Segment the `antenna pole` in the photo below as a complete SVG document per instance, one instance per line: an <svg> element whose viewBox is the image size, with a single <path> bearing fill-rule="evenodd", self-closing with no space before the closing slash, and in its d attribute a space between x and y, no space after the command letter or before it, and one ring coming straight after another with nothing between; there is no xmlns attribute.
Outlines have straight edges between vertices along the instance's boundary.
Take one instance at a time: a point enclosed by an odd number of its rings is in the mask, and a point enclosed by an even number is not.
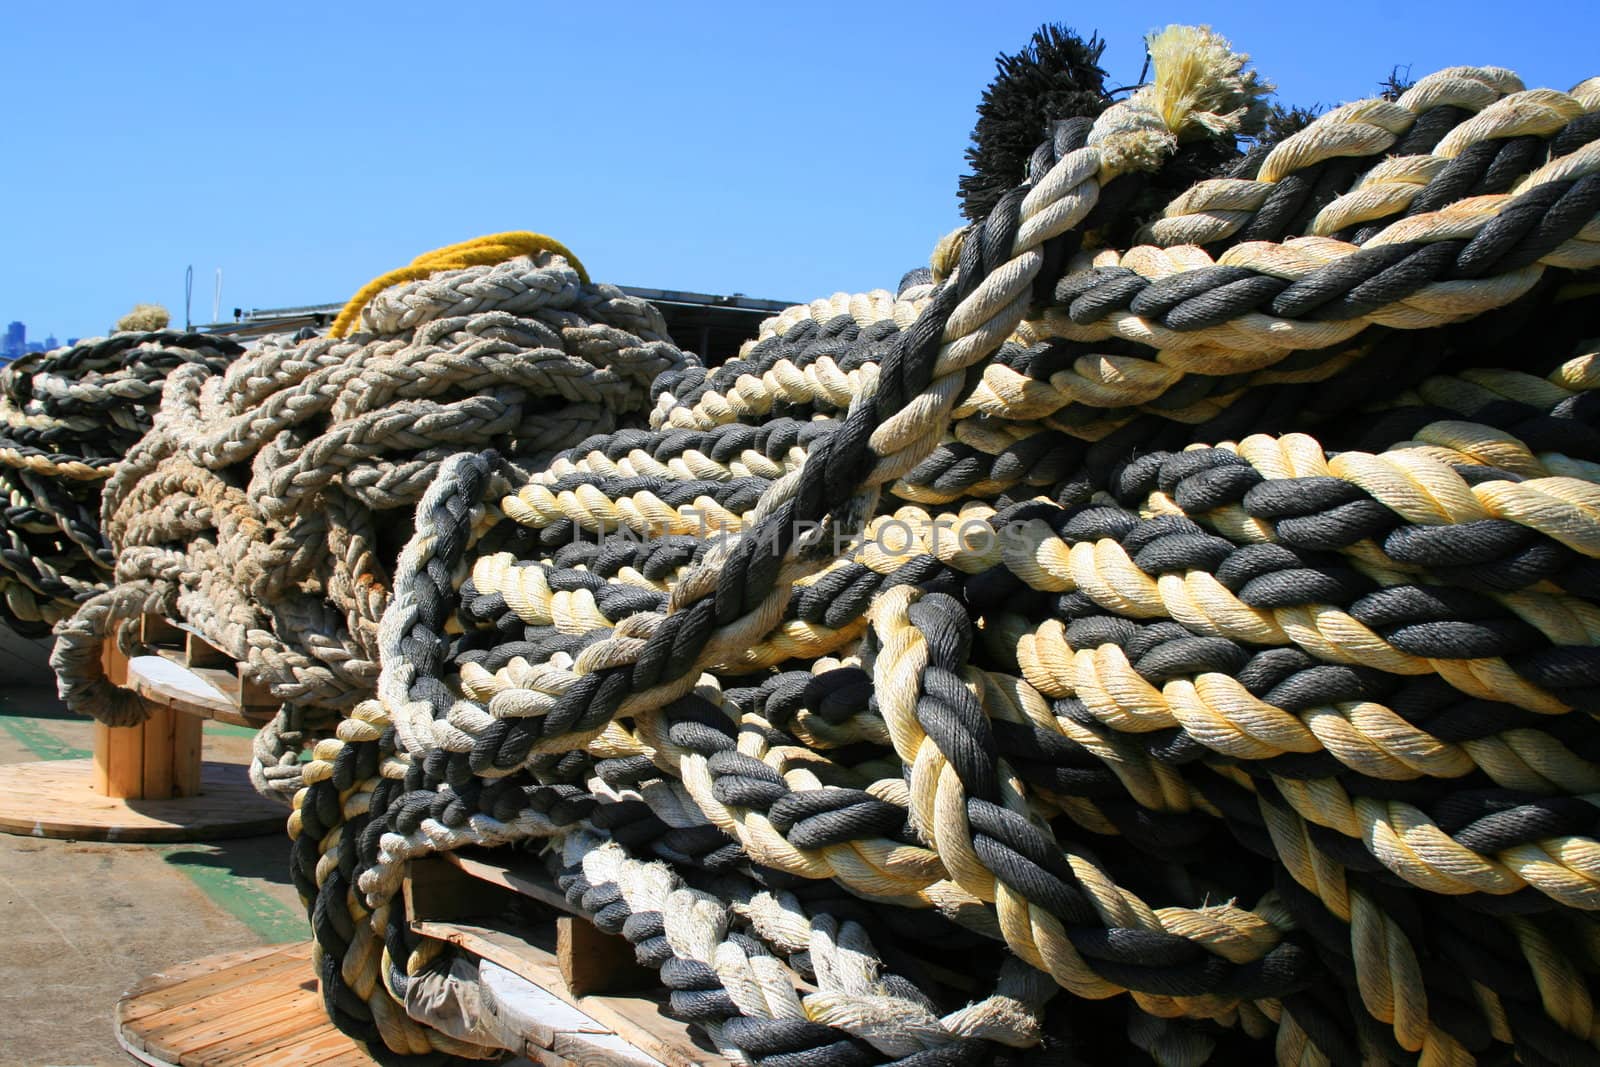
<svg viewBox="0 0 1600 1067"><path fill-rule="evenodd" d="M186 268L185 291L185 332L189 331L192 327L191 314L193 283L193 268L192 264Z"/></svg>
<svg viewBox="0 0 1600 1067"><path fill-rule="evenodd" d="M222 290L223 274L222 268L218 267L216 270L212 321L215 322L219 321L220 311L220 299Z"/></svg>

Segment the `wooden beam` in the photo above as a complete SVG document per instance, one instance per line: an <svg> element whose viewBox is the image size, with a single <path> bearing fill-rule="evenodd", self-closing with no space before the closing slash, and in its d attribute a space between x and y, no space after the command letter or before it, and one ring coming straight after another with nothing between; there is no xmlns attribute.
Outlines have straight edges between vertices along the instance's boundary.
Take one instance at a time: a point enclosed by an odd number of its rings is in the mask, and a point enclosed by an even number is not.
<svg viewBox="0 0 1600 1067"><path fill-rule="evenodd" d="M557 961L563 979L569 991L578 998L593 993L612 993L650 989L660 985L660 979L655 972L638 964L633 947L625 938L602 932L586 919L564 916L556 918Z"/></svg>
<svg viewBox="0 0 1600 1067"><path fill-rule="evenodd" d="M162 615L146 614L140 619L140 642L151 647L183 647L185 639L185 633Z"/></svg>
<svg viewBox="0 0 1600 1067"><path fill-rule="evenodd" d="M459 868L465 874L477 880L501 887L569 914L579 914L555 886L543 868L537 862L526 859L504 859L452 851L438 854L438 859Z"/></svg>
<svg viewBox="0 0 1600 1067"><path fill-rule="evenodd" d="M92 772L90 786L94 793L104 796L110 796L110 791L111 735L109 729L96 722L92 730Z"/></svg>
<svg viewBox="0 0 1600 1067"><path fill-rule="evenodd" d="M110 684L121 687L126 686L128 682L128 660L119 647L114 634L108 636L102 646L102 667Z"/></svg>
<svg viewBox="0 0 1600 1067"><path fill-rule="evenodd" d="M173 794L174 748L177 713L169 708L152 706L148 717L141 727L143 746L140 785L137 795L139 799L169 799Z"/></svg>
<svg viewBox="0 0 1600 1067"><path fill-rule="evenodd" d="M202 793L203 719L184 713L173 711L174 723L172 745L172 796L177 797L195 797Z"/></svg>
<svg viewBox="0 0 1600 1067"><path fill-rule="evenodd" d="M192 631L184 631L184 662L187 667L215 667L221 665L228 665L233 662L232 657L216 648Z"/></svg>
<svg viewBox="0 0 1600 1067"><path fill-rule="evenodd" d="M665 1015L666 992L659 989L647 995L620 996L600 994L578 997L565 987L554 953L529 941L527 931L517 929L494 917L481 917L453 922L411 921L413 932L448 942L495 963L579 1010L608 1028L625 1043L670 1067L728 1067L730 1061L702 1046L691 1026ZM601 1057L594 1062L620 1067L616 1060ZM567 1059L572 1059L573 1045L563 1042Z"/></svg>
<svg viewBox="0 0 1600 1067"><path fill-rule="evenodd" d="M268 686L248 674L245 663L237 663L236 668L239 684L238 699L241 709L268 707L277 708L280 703L272 695Z"/></svg>
<svg viewBox="0 0 1600 1067"><path fill-rule="evenodd" d="M490 910L501 898L500 893L486 887L438 857L429 857L408 862L402 888L403 898L408 916L412 918L447 920Z"/></svg>
<svg viewBox="0 0 1600 1067"><path fill-rule="evenodd" d="M104 796L127 799L142 799L144 747L144 726L124 727L111 727L97 720L93 726L96 733L95 751L97 767L95 782L103 783ZM103 778L99 768L103 760Z"/></svg>

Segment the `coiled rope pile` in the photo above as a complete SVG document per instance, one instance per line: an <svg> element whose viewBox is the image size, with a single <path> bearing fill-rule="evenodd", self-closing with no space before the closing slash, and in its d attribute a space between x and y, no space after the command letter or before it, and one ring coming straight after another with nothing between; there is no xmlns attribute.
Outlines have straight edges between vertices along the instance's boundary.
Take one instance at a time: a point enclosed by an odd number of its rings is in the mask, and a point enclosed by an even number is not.
<svg viewBox="0 0 1600 1067"><path fill-rule="evenodd" d="M148 612L181 621L233 657L284 706L276 721L258 734L253 775L257 788L288 800L299 784L299 750L376 685L377 621L388 598L392 564L410 533L409 517L442 458L461 449L495 448L520 462L540 464L555 451L643 416L650 380L683 364L656 309L609 286L591 286L573 257L549 238L513 232L441 250L385 279L406 283L358 295L327 337L299 343L267 343L226 369L188 365L170 374L153 428L128 455L104 488L103 528L115 560L115 583L59 628L52 661L69 707L116 725L140 721L147 712L138 696L110 685L99 664L105 639L134 648L139 617Z"/></svg>
<svg viewBox="0 0 1600 1067"><path fill-rule="evenodd" d="M1600 968L1597 696L1600 692L1600 450L1594 394L1600 375L1600 79L1566 92L1527 90L1507 70L1457 67L1424 78L1398 98L1343 105L1267 151L1229 155L1262 90L1213 34L1175 29L1154 40L1155 83L1093 117L1057 121L1016 180L901 288L791 308L728 366L658 380L650 429L595 435L506 493L495 456L455 455L424 495L379 631L379 698L362 702L315 751L292 817L293 874L310 907L329 1012L383 1055L493 1057L406 1016L407 989L455 950L412 933L398 889L407 859L470 845L542 849L571 902L626 939L727 1056L763 1066L1017 1062L1594 1063L1600 1056L1594 1001ZM1189 185L1197 165L1232 171Z"/></svg>
<svg viewBox="0 0 1600 1067"><path fill-rule="evenodd" d="M44 637L54 623L71 615L81 603L104 588L111 575L112 553L100 530L100 490L126 452L149 429L165 377L182 365L219 373L243 349L226 338L174 331L127 331L47 353L26 356L0 368L0 620L25 637Z"/></svg>

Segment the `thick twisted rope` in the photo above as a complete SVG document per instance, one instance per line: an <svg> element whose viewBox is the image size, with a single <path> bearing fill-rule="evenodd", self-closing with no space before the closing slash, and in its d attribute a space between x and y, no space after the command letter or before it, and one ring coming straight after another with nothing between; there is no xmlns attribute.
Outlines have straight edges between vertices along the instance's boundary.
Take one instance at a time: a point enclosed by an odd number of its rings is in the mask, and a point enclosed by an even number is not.
<svg viewBox="0 0 1600 1067"><path fill-rule="evenodd" d="M330 327L329 336L342 337L349 333L373 298L382 291L403 283L425 279L442 272L475 266L497 264L513 258L551 252L561 256L575 269L582 284L589 284L588 273L575 255L560 242L545 235L521 231L515 231L481 237L424 253L407 266L386 273L372 280L350 299ZM482 295L457 285L455 299L471 301L481 306Z"/></svg>
<svg viewBox="0 0 1600 1067"><path fill-rule="evenodd" d="M151 423L165 377L189 365L218 373L243 350L233 341L199 334L161 331L119 333L48 353L23 357L0 369L0 620L25 636L41 636L91 596L103 590L111 577L112 554L100 527L100 493L107 478Z"/></svg>
<svg viewBox="0 0 1600 1067"><path fill-rule="evenodd" d="M725 1055L747 1063L1007 1062L1100 1040L1107 1061L1220 1062L1347 1063L1594 1062L1594 920L1600 904L1594 693L1600 692L1593 292L1584 273L1600 265L1594 86L1528 92L1507 71L1459 68L1423 80L1397 102L1348 104L1230 174L1130 218L1167 166L1253 108L1254 84L1212 35L1160 54L1155 85L1127 102L1053 126L1019 184L895 292L833 297L784 312L724 368L681 367L656 381L649 427L594 434L537 469L502 470L492 455L454 456L425 493L378 629L378 686L317 749L291 819L297 884L311 908L335 1019L393 1052L488 1055L404 1017L404 979L448 950L411 934L398 891L407 861L441 850L561 842L552 870L577 906L628 939ZM918 991L843 981L836 955L846 913ZM765 891L809 916L769 926L746 905ZM962 953L964 978L928 963L932 944ZM1106 235L1135 232L1154 242L1120 249Z"/></svg>
<svg viewBox="0 0 1600 1067"><path fill-rule="evenodd" d="M287 799L299 786L298 753L373 687L377 673L375 638L395 554L409 532L404 519L444 457L461 448L495 447L518 463L542 464L547 456L597 430L612 430L644 407L646 386L657 374L683 364L655 309L610 287L589 286L569 263L528 235L503 235L421 257L416 280L359 298L368 332L289 345L270 341L227 370L188 365L170 375L155 424L106 483L102 523L117 581L61 628L54 659L68 706L119 723L143 718L143 707L108 685L99 668L100 644L109 637L131 647L133 622L144 611L180 619L235 658L285 706L281 716L257 739L255 783Z"/></svg>

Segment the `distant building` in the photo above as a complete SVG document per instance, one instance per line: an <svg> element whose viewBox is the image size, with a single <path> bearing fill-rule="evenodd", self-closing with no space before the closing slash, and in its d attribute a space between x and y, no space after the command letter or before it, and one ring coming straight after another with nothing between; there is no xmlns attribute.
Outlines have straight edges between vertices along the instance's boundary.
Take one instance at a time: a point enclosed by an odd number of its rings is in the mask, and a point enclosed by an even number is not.
<svg viewBox="0 0 1600 1067"><path fill-rule="evenodd" d="M789 302L752 298L742 294L718 295L627 286L619 286L625 294L648 301L661 312L671 338L714 367L735 356L744 342L755 337L762 322L791 306ZM310 329L314 335L330 324L345 305L334 303L275 309L233 309L234 321L212 323L197 327L204 332L228 335L241 340L272 334L291 334L300 329Z"/></svg>
<svg viewBox="0 0 1600 1067"><path fill-rule="evenodd" d="M67 347L75 347L79 342L80 338L74 337L69 337L66 342Z"/></svg>
<svg viewBox="0 0 1600 1067"><path fill-rule="evenodd" d="M26 344L25 353L32 354L42 353L46 351L44 344L40 342L31 342Z"/></svg>
<svg viewBox="0 0 1600 1067"><path fill-rule="evenodd" d="M43 343L46 351L52 351L60 347L59 341L52 335L47 335Z"/></svg>
<svg viewBox="0 0 1600 1067"><path fill-rule="evenodd" d="M3 342L0 346L0 352L13 358L22 355L26 350L26 329L25 324L19 321L13 321L8 325Z"/></svg>

